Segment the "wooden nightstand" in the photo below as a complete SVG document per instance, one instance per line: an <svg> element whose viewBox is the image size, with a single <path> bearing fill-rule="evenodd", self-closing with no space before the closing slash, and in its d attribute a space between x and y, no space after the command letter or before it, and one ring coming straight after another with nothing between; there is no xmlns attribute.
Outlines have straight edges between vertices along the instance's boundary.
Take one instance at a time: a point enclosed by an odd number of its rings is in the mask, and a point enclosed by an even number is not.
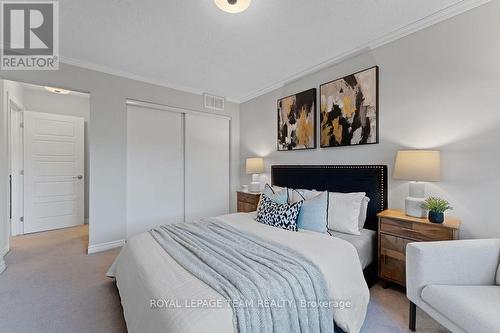
<svg viewBox="0 0 500 333"><path fill-rule="evenodd" d="M457 218L446 218L444 224L437 224L429 222L427 218L417 218L406 216L403 210L395 210L389 209L378 214L379 219L378 230L378 273L380 278L385 282L393 282L405 286L406 282L406 275L405 271L406 263L406 245L411 242L434 241L453 240L458 239L458 234L460 222Z"/></svg>
<svg viewBox="0 0 500 333"><path fill-rule="evenodd" d="M237 211L240 212L252 212L257 210L257 207L260 199L261 193L244 192L238 191L237 194Z"/></svg>

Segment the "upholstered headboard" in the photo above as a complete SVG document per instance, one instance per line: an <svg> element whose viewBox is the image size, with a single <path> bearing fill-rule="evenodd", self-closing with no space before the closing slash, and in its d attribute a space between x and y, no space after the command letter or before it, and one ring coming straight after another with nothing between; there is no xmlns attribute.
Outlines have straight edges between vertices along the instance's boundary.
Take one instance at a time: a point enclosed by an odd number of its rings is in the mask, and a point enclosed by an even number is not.
<svg viewBox="0 0 500 333"><path fill-rule="evenodd" d="M351 192L365 192L370 199L365 227L372 230L377 230L378 223L376 214L387 208L387 166L383 165L274 165L271 169L271 177L273 185L291 188L304 189L314 189L319 191L342 192L346 193Z"/></svg>

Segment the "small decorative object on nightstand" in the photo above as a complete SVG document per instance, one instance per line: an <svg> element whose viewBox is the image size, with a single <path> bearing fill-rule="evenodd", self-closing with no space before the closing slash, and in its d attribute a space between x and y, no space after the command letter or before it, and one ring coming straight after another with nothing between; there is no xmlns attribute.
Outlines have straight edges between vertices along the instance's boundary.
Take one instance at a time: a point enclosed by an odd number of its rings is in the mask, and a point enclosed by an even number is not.
<svg viewBox="0 0 500 333"><path fill-rule="evenodd" d="M257 208L260 198L261 193L255 193L238 191L237 194L237 211L240 212L252 212L257 210Z"/></svg>
<svg viewBox="0 0 500 333"><path fill-rule="evenodd" d="M428 197L423 204L423 208L429 212L428 215L429 221L435 223L444 223L444 214L447 210L451 210L453 209L447 201L443 199L435 197Z"/></svg>
<svg viewBox="0 0 500 333"><path fill-rule="evenodd" d="M378 267L379 277L385 282L393 282L405 286L406 282L406 244L413 242L454 240L458 238L459 227L461 222L455 218L446 218L442 224L437 224L431 223L427 218L416 218L407 216L403 210L397 210L389 209L378 214L379 219L378 232Z"/></svg>

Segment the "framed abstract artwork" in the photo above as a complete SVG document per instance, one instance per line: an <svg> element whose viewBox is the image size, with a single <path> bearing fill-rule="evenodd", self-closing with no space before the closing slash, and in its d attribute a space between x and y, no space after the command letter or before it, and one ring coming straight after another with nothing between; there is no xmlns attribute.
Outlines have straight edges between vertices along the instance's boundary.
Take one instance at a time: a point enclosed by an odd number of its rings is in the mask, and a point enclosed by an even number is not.
<svg viewBox="0 0 500 333"><path fill-rule="evenodd" d="M321 85L320 88L320 145L322 148L327 147L346 146L369 144L375 144L379 142L378 123L379 114L378 97L378 65L367 69Z"/></svg>
<svg viewBox="0 0 500 333"><path fill-rule="evenodd" d="M300 93L279 99L277 103L278 133L278 151L309 149L316 149L316 89L314 88Z"/></svg>

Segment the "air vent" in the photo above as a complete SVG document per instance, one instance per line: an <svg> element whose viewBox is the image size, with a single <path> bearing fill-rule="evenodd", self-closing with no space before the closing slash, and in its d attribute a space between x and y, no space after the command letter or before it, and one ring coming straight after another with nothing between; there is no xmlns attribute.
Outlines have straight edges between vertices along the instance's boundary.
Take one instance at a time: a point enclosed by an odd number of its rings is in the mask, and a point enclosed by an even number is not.
<svg viewBox="0 0 500 333"><path fill-rule="evenodd" d="M219 111L223 111L224 109L225 100L224 97L217 96L208 94L204 94L204 107L208 109Z"/></svg>

